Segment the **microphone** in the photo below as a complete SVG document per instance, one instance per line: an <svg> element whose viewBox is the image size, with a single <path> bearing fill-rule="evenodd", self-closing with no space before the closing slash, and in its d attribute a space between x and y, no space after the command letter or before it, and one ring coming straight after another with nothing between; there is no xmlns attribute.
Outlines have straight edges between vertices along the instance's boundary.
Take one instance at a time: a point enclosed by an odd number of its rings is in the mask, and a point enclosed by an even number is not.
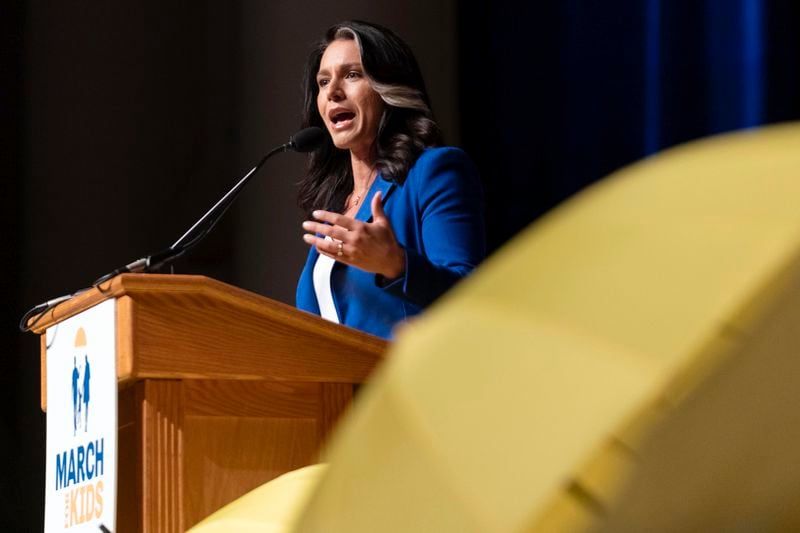
<svg viewBox="0 0 800 533"><path fill-rule="evenodd" d="M122 273L152 272L173 261L202 240L213 228L232 204L243 188L267 160L277 153L291 151L307 153L319 147L324 138L323 129L316 127L309 127L299 131L290 137L289 141L271 150L214 205L173 244L169 248L141 258L116 269L97 279L92 285L94 287ZM34 307L24 314L20 321L19 328L22 332L30 331L45 315L45 313L65 301L89 289L88 287L73 293L49 300ZM35 316L30 325L28 322Z"/></svg>
<svg viewBox="0 0 800 533"><path fill-rule="evenodd" d="M306 153L313 151L320 146L324 137L322 129L318 127L309 127L299 131L290 137L289 141L275 148L269 152L216 203L173 244L166 249L136 260L112 271L97 279L92 285L96 286L122 273L138 273L155 271L178 258L189 249L197 244L211 231L234 201L251 178L267 160L277 153L291 151Z"/></svg>
<svg viewBox="0 0 800 533"><path fill-rule="evenodd" d="M308 127L298 132L290 138L289 143L291 149L298 152L305 153L310 152L319 147L323 140L323 130L318 127Z"/></svg>

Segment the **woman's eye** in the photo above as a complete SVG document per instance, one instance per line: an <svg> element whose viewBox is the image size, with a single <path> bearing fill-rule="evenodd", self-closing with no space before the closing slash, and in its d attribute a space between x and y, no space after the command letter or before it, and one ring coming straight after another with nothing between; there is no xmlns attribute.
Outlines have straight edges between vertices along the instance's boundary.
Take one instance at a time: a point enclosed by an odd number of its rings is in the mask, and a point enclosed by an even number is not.
<svg viewBox="0 0 800 533"><path fill-rule="evenodd" d="M329 81L328 79L319 79L317 80L318 86L323 87L327 85Z"/></svg>
<svg viewBox="0 0 800 533"><path fill-rule="evenodd" d="M360 77L360 73L356 71L351 71L347 73L346 78L356 78Z"/></svg>

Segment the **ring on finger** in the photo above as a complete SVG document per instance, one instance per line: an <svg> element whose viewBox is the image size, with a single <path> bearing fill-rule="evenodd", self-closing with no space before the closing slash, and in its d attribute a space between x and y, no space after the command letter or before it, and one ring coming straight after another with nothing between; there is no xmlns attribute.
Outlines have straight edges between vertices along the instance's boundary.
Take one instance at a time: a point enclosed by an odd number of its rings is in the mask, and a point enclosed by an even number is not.
<svg viewBox="0 0 800 533"><path fill-rule="evenodd" d="M343 256L343 242L339 241L338 244L338 249L337 256Z"/></svg>

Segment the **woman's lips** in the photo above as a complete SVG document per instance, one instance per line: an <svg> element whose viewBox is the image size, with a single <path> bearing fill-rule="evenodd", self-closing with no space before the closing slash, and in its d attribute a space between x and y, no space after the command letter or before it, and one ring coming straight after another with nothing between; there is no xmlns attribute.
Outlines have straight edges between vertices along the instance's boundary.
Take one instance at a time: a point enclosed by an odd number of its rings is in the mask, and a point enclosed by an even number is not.
<svg viewBox="0 0 800 533"><path fill-rule="evenodd" d="M332 129L336 130L340 130L348 128L352 123L355 117L355 113L348 110L343 109L333 111L330 115L330 120Z"/></svg>
<svg viewBox="0 0 800 533"><path fill-rule="evenodd" d="M353 121L351 117L351 119L341 120L332 123L332 128L337 131L342 130L349 128L352 124Z"/></svg>

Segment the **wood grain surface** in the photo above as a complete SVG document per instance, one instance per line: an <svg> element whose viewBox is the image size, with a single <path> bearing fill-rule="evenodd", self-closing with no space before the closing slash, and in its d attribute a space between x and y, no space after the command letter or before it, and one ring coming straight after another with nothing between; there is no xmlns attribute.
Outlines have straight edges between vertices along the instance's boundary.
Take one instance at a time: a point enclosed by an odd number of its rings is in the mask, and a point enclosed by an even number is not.
<svg viewBox="0 0 800 533"><path fill-rule="evenodd" d="M383 357L387 341L332 323L261 296L200 276L125 274L58 306L36 325L35 332L41 334L42 406L46 410L46 347L43 335L47 328L109 298L116 298L116 339L119 400L117 531L180 532L244 493L284 473L317 461L320 447L351 400L354 386L364 382Z"/></svg>

